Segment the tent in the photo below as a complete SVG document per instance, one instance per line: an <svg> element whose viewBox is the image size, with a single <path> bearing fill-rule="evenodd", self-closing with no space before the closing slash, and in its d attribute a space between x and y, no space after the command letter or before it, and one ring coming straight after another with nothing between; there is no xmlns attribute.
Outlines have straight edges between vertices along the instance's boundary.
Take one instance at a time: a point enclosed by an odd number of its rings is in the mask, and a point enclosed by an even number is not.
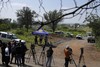
<svg viewBox="0 0 100 67"><path fill-rule="evenodd" d="M44 29L40 29L31 33L34 35L48 35L49 33L43 30Z"/></svg>

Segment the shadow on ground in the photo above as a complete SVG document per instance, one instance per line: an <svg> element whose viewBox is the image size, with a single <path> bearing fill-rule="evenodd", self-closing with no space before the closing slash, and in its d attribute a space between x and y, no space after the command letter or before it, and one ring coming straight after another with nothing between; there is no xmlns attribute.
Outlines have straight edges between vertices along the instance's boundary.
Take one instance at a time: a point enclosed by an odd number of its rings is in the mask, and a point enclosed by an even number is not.
<svg viewBox="0 0 100 67"><path fill-rule="evenodd" d="M23 67L33 67L33 66L25 64Z"/></svg>
<svg viewBox="0 0 100 67"><path fill-rule="evenodd" d="M0 67L7 67L5 65L1 64L0 63ZM13 67L9 65L8 67Z"/></svg>
<svg viewBox="0 0 100 67"><path fill-rule="evenodd" d="M33 66L25 64L23 67L33 67ZM1 64L0 63L0 67L5 67L5 65ZM9 67L14 67L10 65L9 65ZM16 64L11 64L14 65ZM21 64L21 66L22 66L22 65Z"/></svg>

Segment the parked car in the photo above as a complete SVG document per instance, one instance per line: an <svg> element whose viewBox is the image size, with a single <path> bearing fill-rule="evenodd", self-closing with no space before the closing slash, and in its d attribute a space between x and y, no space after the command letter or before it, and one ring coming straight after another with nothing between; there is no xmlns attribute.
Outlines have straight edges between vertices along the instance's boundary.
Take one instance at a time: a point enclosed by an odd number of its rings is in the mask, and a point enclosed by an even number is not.
<svg viewBox="0 0 100 67"><path fill-rule="evenodd" d="M65 33L67 34L66 37L68 37L73 38L74 36L75 35L70 32Z"/></svg>
<svg viewBox="0 0 100 67"><path fill-rule="evenodd" d="M55 34L62 35L64 35L64 32L60 31L56 31Z"/></svg>
<svg viewBox="0 0 100 67"><path fill-rule="evenodd" d="M7 41L16 40L14 41L19 42L20 40L22 41L21 42L25 43L25 40L21 40L22 39L17 38L17 36L15 34L7 32L0 32L0 40L2 40L6 42Z"/></svg>
<svg viewBox="0 0 100 67"><path fill-rule="evenodd" d="M77 34L79 35L76 35L76 39L83 39L82 35L81 34Z"/></svg>
<svg viewBox="0 0 100 67"><path fill-rule="evenodd" d="M95 43L95 37L93 36L88 36L87 41L89 43Z"/></svg>

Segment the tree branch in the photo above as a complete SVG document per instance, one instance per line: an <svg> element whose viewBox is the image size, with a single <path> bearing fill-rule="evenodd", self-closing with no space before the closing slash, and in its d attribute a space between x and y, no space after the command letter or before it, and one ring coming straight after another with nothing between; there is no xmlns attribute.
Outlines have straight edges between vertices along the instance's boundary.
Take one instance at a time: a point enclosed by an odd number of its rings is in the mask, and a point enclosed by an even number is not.
<svg viewBox="0 0 100 67"><path fill-rule="evenodd" d="M92 0L82 5L75 10L71 12L64 14L58 18L53 20L54 21L51 21L47 23L42 23L42 24L38 29L42 28L43 26L49 24L58 20L62 18L63 17L73 14L73 15L78 11L84 7L90 4L96 0ZM78 12L78 14L79 14L79 13Z"/></svg>

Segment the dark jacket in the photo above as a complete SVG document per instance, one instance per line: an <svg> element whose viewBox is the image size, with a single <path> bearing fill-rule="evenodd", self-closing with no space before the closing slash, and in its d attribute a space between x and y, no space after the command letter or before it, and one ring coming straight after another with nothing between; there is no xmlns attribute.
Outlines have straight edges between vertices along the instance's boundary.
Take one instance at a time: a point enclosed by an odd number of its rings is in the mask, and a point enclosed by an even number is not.
<svg viewBox="0 0 100 67"><path fill-rule="evenodd" d="M54 50L50 49L48 50L47 51L47 57L51 57L53 55L53 51Z"/></svg>

